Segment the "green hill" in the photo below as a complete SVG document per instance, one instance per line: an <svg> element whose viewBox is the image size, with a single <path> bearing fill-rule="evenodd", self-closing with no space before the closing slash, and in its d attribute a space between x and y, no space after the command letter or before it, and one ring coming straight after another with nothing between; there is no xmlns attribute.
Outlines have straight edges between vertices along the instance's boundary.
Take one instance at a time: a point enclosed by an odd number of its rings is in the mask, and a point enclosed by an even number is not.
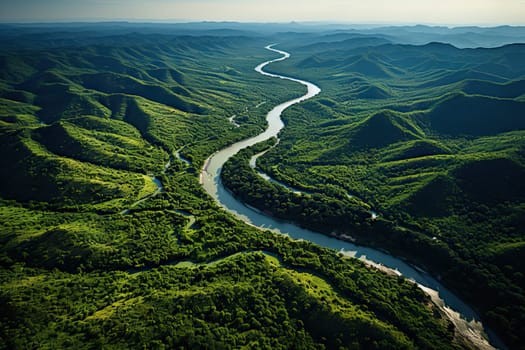
<svg viewBox="0 0 525 350"><path fill-rule="evenodd" d="M3 80L7 80L16 83L22 82L33 74L38 71L32 65L27 63L22 59L18 57L14 57L4 54L0 56L0 78Z"/></svg>
<svg viewBox="0 0 525 350"><path fill-rule="evenodd" d="M204 113L204 109L198 105L184 100L183 98L178 96L166 88L154 85L146 84L140 82L130 77L109 73L98 73L96 74L84 75L77 78L79 83L86 88L101 91L108 94L121 93L125 93L131 95L137 95L153 101L161 103L178 109L185 112L201 114Z"/></svg>
<svg viewBox="0 0 525 350"><path fill-rule="evenodd" d="M313 68L321 66L327 63L318 57L316 56L313 56L306 58L297 64L298 67L305 68Z"/></svg>
<svg viewBox="0 0 525 350"><path fill-rule="evenodd" d="M425 183L419 188L408 198L404 202L407 211L416 216L429 217L443 217L451 214L450 209L456 199L457 193L460 190L454 180L448 176L444 175L438 175Z"/></svg>
<svg viewBox="0 0 525 350"><path fill-rule="evenodd" d="M58 155L112 168L147 173L151 172L155 173L162 169L162 163L167 155L143 141L139 132L126 123L109 119L101 122L93 121L100 118L89 117L92 121L78 123L81 126L90 126L89 130L67 122L58 122L46 127L38 129L36 139L50 151ZM94 126L98 128L97 132L90 128Z"/></svg>
<svg viewBox="0 0 525 350"><path fill-rule="evenodd" d="M360 90L356 95L357 98L368 99L381 99L391 97L391 94L384 89L378 86L372 86L366 87Z"/></svg>
<svg viewBox="0 0 525 350"><path fill-rule="evenodd" d="M144 185L143 176L131 173L101 168L89 164L58 156L50 152L40 144L28 136L26 132L15 132L8 135L3 135L4 157L2 157L0 192L3 198L14 199L21 202L38 201L51 204L58 207L89 203L99 203L119 198L134 197Z"/></svg>
<svg viewBox="0 0 525 350"><path fill-rule="evenodd" d="M38 113L38 117L43 121L47 123L51 123L60 119L65 119L74 118L80 115L94 115L102 117L108 117L109 111L102 106L91 94L83 94L78 91L72 91L69 85L63 84L53 84L47 86L42 93L37 93L34 102L37 106L41 108Z"/></svg>
<svg viewBox="0 0 525 350"><path fill-rule="evenodd" d="M377 78L384 78L391 77L392 73L391 73L381 64L374 60L372 60L366 56L359 56L357 57L352 57L346 60L340 65L345 71L349 72L353 72L372 77Z"/></svg>
<svg viewBox="0 0 525 350"><path fill-rule="evenodd" d="M481 80L467 80L462 82L460 86L462 91L468 94L475 95L481 95L504 98L515 98L521 96L525 94L525 80L521 80L513 81L503 84L492 83L492 82Z"/></svg>
<svg viewBox="0 0 525 350"><path fill-rule="evenodd" d="M165 68L158 68L156 69L148 70L148 72L147 73L157 79L167 83L176 83L184 85L185 81L184 74L175 69Z"/></svg>
<svg viewBox="0 0 525 350"><path fill-rule="evenodd" d="M393 161L407 159L417 158L427 156L443 154L449 154L451 153L450 149L446 148L441 144L437 142L428 140L416 140L412 141L406 142L399 146L395 148L389 148L387 155L383 159L383 161Z"/></svg>
<svg viewBox="0 0 525 350"><path fill-rule="evenodd" d="M423 136L421 132L410 120L398 113L391 111L383 111L374 114L355 126L351 133L351 141L349 145L361 148L370 148L383 147L390 144L402 141L406 141Z"/></svg>
<svg viewBox="0 0 525 350"><path fill-rule="evenodd" d="M491 81L496 83L505 81L505 79L496 75L490 74L484 72L469 70L462 71L456 71L444 73L442 77L435 80L425 83L420 86L422 88L429 87L433 87L451 84L457 82L468 79L482 80Z"/></svg>
<svg viewBox="0 0 525 350"><path fill-rule="evenodd" d="M509 201L523 202L525 199L525 184L522 182L525 175L525 167L508 158L497 158L493 159L485 159L468 162L453 171L453 173L462 189L469 198L474 201L479 203L494 204Z"/></svg>
<svg viewBox="0 0 525 350"><path fill-rule="evenodd" d="M493 135L504 132L515 130L523 130L525 127L525 119L522 114L525 109L525 102L474 95L467 95L460 93L455 93L446 97L440 101L424 116L422 121L428 123L428 128L439 133L450 135Z"/></svg>

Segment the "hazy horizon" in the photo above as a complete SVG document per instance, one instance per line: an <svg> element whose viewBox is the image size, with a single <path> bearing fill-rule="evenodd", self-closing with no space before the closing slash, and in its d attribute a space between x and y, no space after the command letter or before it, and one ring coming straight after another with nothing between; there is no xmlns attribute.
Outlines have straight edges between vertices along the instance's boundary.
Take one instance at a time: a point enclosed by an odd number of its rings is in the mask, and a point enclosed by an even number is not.
<svg viewBox="0 0 525 350"><path fill-rule="evenodd" d="M357 1L353 0L325 0L321 6L316 0L304 0L298 3L291 0L267 0L263 2L251 0L152 0L147 2L139 0L87 0L80 2L74 2L67 0L25 0L16 2L0 0L0 22L64 22L101 21L179 22L214 21L253 22L261 23L272 22L276 23L299 22L328 22L379 25L389 24L400 25L422 24L452 26L474 25L481 26L516 25L525 25L525 0L466 0L459 2L455 0L402 0L398 1L378 0Z"/></svg>

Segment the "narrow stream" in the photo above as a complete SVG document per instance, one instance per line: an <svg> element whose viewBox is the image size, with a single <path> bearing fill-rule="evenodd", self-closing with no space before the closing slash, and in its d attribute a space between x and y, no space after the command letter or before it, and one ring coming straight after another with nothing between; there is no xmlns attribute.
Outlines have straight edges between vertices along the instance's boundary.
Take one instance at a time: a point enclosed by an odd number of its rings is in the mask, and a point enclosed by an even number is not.
<svg viewBox="0 0 525 350"><path fill-rule="evenodd" d="M224 208L247 223L262 229L269 229L287 235L293 239L308 240L321 246L333 249L342 253L347 256L355 257L381 269L391 271L414 281L431 296L434 302L441 307L454 323L459 331L473 342L479 349L494 349L483 336L485 332L475 311L433 277L421 270L413 267L400 259L376 249L360 246L299 227L291 223L274 218L245 205L232 196L220 181L220 172L225 162L231 157L243 149L276 136L284 126L280 117L283 111L293 105L306 100L320 93L320 88L312 83L294 78L268 73L263 70L266 65L289 58L290 54L284 51L278 50L269 45L265 48L283 56L257 65L255 70L261 74L269 77L294 81L307 87L307 93L300 97L282 103L273 108L267 115L268 127L264 132L256 136L236 143L215 153L207 159L200 175L200 181L206 191ZM488 329L491 342L499 348L505 348L504 344Z"/></svg>

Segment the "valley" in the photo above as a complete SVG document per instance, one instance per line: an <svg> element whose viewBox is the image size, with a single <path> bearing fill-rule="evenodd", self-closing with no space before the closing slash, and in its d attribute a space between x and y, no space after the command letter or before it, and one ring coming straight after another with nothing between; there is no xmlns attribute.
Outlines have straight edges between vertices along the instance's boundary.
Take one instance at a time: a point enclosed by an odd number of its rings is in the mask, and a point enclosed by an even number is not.
<svg viewBox="0 0 525 350"><path fill-rule="evenodd" d="M524 142L525 72L521 64L525 49L521 43L487 48L459 48L446 43L415 43L405 39L403 30L380 33L328 30L282 31L280 26L257 33L249 24L243 29L219 29L211 25L101 26L46 27L35 33L31 28L5 26L0 37L0 135L3 155L0 159L0 302L2 306L0 337L4 348L50 347L59 348L127 347L254 348L400 348L450 349L488 347L465 336L428 295L404 277L385 272L350 256L369 256L376 248L424 269L473 308L501 348L521 349L525 312L523 251L525 232ZM223 209L224 199L243 202L265 215L317 232L315 239L277 234L267 223L261 231ZM293 54L286 60L274 59L283 49ZM272 183L257 175L259 170L277 181ZM307 94L299 79L311 81ZM253 167L250 158L264 151ZM227 156L221 153L230 146L236 149ZM281 124L265 120L271 113ZM263 48L276 41L273 53Z"/></svg>

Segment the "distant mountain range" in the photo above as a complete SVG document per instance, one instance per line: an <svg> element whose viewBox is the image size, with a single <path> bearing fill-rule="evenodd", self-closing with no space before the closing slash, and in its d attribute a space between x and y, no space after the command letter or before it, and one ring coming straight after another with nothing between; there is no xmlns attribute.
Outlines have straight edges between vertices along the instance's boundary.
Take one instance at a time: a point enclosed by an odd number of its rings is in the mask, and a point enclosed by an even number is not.
<svg viewBox="0 0 525 350"><path fill-rule="evenodd" d="M86 23L63 23L58 26L52 23L28 23L0 24L0 43L4 45L14 38L28 40L39 38L31 44L38 45L37 41L43 39L52 32L55 46L67 43L79 43L74 39L94 40L106 37L108 32L113 36L131 34L138 32L146 34L168 34L203 36L201 35L220 36L245 36L252 37L273 36L275 40L282 42L283 38L298 37L315 37L320 41L338 41L359 37L379 37L392 43L413 44L424 44L432 42L445 42L461 48L494 47L515 43L525 43L525 27L519 26L475 27L476 26L452 27L417 25L411 26L382 26L342 24L312 23L257 23L223 22L167 23L102 22Z"/></svg>

